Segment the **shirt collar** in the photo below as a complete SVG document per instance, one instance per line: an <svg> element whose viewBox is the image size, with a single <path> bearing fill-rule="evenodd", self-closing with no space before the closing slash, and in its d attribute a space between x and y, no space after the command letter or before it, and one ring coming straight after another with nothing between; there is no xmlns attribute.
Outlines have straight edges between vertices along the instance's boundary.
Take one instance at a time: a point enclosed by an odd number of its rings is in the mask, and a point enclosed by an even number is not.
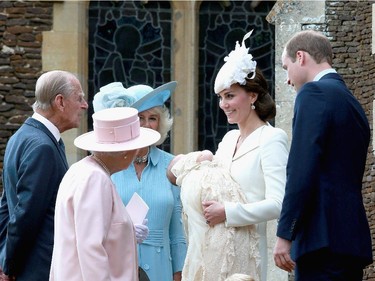
<svg viewBox="0 0 375 281"><path fill-rule="evenodd" d="M32 116L32 118L40 122L47 127L48 130L52 133L58 143L59 139L60 141L61 135L57 127L50 121L46 118L40 114L36 112L34 112Z"/></svg>
<svg viewBox="0 0 375 281"><path fill-rule="evenodd" d="M150 147L149 158L151 163L155 166L159 161L160 155L159 150L155 145L151 145Z"/></svg>
<svg viewBox="0 0 375 281"><path fill-rule="evenodd" d="M337 73L336 70L332 69L334 68L331 68L324 70L318 73L313 80L314 81L318 81L325 75L331 73Z"/></svg>

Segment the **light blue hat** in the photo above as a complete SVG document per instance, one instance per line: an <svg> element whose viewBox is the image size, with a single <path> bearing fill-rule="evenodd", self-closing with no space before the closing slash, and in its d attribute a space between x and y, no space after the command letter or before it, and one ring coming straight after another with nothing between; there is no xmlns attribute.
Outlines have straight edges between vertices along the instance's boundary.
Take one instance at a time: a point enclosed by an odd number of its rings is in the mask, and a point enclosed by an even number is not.
<svg viewBox="0 0 375 281"><path fill-rule="evenodd" d="M136 109L140 112L147 110L156 106L162 106L170 97L177 85L177 81L172 81L161 86L155 89L147 85L138 85L132 86L126 89L121 82L113 82L105 86L101 87L99 92L94 97L93 104L95 113L96 112L103 109L115 107L132 107Z"/></svg>

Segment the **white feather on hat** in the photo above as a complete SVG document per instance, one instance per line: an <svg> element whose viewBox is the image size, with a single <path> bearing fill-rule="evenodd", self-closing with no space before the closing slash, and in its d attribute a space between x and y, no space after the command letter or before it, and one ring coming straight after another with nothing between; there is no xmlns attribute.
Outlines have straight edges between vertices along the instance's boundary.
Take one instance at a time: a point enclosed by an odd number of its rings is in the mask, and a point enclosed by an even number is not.
<svg viewBox="0 0 375 281"><path fill-rule="evenodd" d="M232 84L237 83L241 85L246 84L246 78L253 79L255 76L255 72L257 63L253 60L253 56L247 52L250 50L246 46L244 41L251 36L253 30L244 35L241 46L237 40L236 44L235 49L229 53L229 55L224 58L225 64L221 68L218 73L215 80L214 89L215 93L217 94L223 90L229 88ZM254 73L251 77L247 77L250 73Z"/></svg>

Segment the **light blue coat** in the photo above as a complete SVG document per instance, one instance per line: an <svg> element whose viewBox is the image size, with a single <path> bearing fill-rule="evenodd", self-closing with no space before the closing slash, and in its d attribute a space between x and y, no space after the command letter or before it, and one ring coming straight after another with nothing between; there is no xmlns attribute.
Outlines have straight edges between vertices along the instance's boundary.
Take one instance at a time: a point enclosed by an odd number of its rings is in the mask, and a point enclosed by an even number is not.
<svg viewBox="0 0 375 281"><path fill-rule="evenodd" d="M143 268L149 277L151 281L172 281L174 272L182 271L187 249L186 241L181 217L182 209L180 198L180 189L169 182L166 176L166 170L170 161L174 156L153 146L150 149L148 164L143 171L140 182L137 178L134 163L126 170L113 174L112 178L121 197L125 205L127 204L134 192L137 192L148 205L150 209L147 216L148 221L149 233L148 237L143 243L138 245L139 266Z"/></svg>

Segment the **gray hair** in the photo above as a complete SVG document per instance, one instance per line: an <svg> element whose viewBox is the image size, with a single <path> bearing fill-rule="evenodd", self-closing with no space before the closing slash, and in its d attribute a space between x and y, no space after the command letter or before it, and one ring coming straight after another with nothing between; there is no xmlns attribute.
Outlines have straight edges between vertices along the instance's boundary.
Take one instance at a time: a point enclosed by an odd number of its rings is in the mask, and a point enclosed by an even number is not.
<svg viewBox="0 0 375 281"><path fill-rule="evenodd" d="M70 72L59 70L54 70L45 73L40 76L36 83L35 94L35 101L32 107L34 111L39 110L44 111L50 109L50 108L55 97L59 94L63 95L66 99L74 92L75 84L71 82L78 79Z"/></svg>
<svg viewBox="0 0 375 281"><path fill-rule="evenodd" d="M107 152L97 151L91 151L89 152L93 155L100 156L107 156L113 158L119 156L119 153L121 156L121 154L125 156L126 155L128 151L111 151Z"/></svg>
<svg viewBox="0 0 375 281"><path fill-rule="evenodd" d="M173 119L171 116L169 109L165 105L161 106L157 106L150 109L151 113L158 114L160 118L159 121L159 126L157 131L160 133L161 137L158 142L155 143L155 145L159 145L163 143L166 139L168 136L169 131L170 131L173 124Z"/></svg>

